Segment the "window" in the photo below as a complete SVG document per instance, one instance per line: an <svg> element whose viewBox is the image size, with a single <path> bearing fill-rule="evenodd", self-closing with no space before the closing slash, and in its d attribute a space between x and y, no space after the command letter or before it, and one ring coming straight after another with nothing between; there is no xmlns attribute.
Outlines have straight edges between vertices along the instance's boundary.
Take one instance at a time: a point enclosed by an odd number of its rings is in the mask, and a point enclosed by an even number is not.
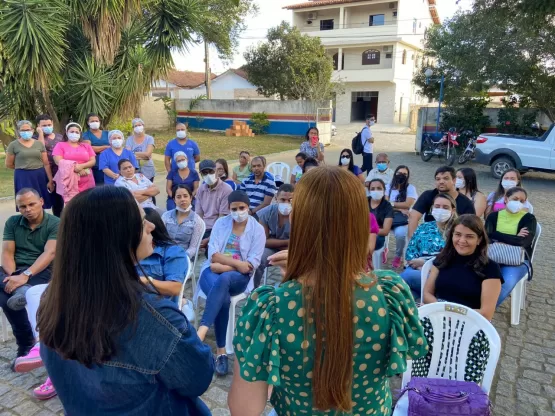
<svg viewBox="0 0 555 416"><path fill-rule="evenodd" d="M397 13L399 12L395 11L393 13L393 17L396 18L397 17Z"/></svg>
<svg viewBox="0 0 555 416"><path fill-rule="evenodd" d="M386 53L385 58L387 59L391 59L392 57L392 53Z"/></svg>
<svg viewBox="0 0 555 416"><path fill-rule="evenodd" d="M329 19L325 20L320 20L320 30L333 30L334 26L334 19Z"/></svg>
<svg viewBox="0 0 555 416"><path fill-rule="evenodd" d="M406 50L403 50L402 59L402 63L403 65L406 64L407 54Z"/></svg>
<svg viewBox="0 0 555 416"><path fill-rule="evenodd" d="M385 15L383 14L379 14L377 15L370 15L369 22L369 26L373 26L384 25L385 23Z"/></svg>
<svg viewBox="0 0 555 416"><path fill-rule="evenodd" d="M371 49L364 51L362 55L362 65L375 65L380 64L380 51L374 49Z"/></svg>
<svg viewBox="0 0 555 416"><path fill-rule="evenodd" d="M333 68L334 70L338 70L338 53L337 53L333 55ZM342 60L341 69L344 69L345 55L345 53L343 53L342 56Z"/></svg>

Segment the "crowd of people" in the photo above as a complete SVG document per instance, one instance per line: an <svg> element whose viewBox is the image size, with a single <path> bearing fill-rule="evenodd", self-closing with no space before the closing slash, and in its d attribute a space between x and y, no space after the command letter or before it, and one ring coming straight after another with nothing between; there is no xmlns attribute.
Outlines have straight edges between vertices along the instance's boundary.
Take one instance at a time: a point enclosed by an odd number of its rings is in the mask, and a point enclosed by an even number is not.
<svg viewBox="0 0 555 416"><path fill-rule="evenodd" d="M405 372L407 359L426 355L429 346L416 312L416 303L455 302L474 309L491 321L495 310L524 276L532 276L531 253L538 225L518 171L508 170L500 180L498 189L487 196L479 190L475 171L441 166L434 174L435 187L418 194L406 165L392 167L387 153L372 154L374 118L369 118L361 136L364 141L363 167L355 165L352 149L342 149L338 163L327 161L317 127L308 129L290 178L277 178L266 170L266 158L241 151L238 165L230 170L226 159L204 159L184 124L176 124L176 137L168 143L164 153L166 173L166 211L159 208L152 155L154 142L141 119L132 120L133 134L126 139L121 130L102 131L100 117L90 113L85 133L77 123L68 123L64 135L55 133L50 116L38 116L36 130L30 121L18 122L18 138L8 146L6 165L15 169L16 214L5 223L1 262L0 305L12 327L18 349L12 370L24 373L45 365L49 378L33 391L36 398L47 399L58 394L67 414L211 414L200 398L215 374L223 377L230 372L226 343L231 297L253 288L236 326L234 372L228 402L232 415L260 415L270 397L277 414L324 414L327 410L388 415L392 406L387 377ZM202 259L197 290L205 294L206 305L197 330L191 325L193 306L187 299L181 312L178 306L189 267L200 255ZM523 255L521 264L498 264L487 249L496 244L518 247ZM374 270L373 252L380 251L382 264L388 264L389 235L396 243L390 270ZM265 286L265 272L270 265L281 268L285 278L279 286ZM213 326L216 340L215 357L204 341ZM428 262L432 263L425 287L421 287L422 268Z"/></svg>

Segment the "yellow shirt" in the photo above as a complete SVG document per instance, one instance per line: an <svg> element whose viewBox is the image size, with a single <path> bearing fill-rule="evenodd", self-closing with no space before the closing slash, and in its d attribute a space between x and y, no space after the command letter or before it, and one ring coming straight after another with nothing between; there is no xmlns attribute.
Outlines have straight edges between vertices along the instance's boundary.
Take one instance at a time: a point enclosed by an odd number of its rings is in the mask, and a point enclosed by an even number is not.
<svg viewBox="0 0 555 416"><path fill-rule="evenodd" d="M497 221L496 230L501 233L511 235L517 235L518 231L518 225L520 221L527 212L525 211L519 211L518 213L514 214L505 209L498 212L498 217Z"/></svg>

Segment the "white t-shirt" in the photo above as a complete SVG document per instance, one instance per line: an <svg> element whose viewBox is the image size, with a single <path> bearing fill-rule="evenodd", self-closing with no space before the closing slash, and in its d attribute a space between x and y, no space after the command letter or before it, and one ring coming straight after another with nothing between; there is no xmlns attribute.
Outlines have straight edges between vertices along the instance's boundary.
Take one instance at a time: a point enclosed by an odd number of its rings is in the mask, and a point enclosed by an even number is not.
<svg viewBox="0 0 555 416"><path fill-rule="evenodd" d="M361 132L361 140L364 147L363 153L373 153L373 143L370 142L370 140L373 136L369 126L365 125L362 131Z"/></svg>
<svg viewBox="0 0 555 416"><path fill-rule="evenodd" d="M298 182L302 176L302 168L298 165L296 165L292 170L292 175L296 176L295 177L295 181Z"/></svg>
<svg viewBox="0 0 555 416"><path fill-rule="evenodd" d="M399 193L399 191L394 189L395 190L391 190L391 195L390 192L390 186L388 185L387 184L385 192L385 196L389 197L389 201L392 202L396 202L397 197ZM418 194L416 189L414 185L410 184L409 184L407 188L407 198L414 198L416 201L418 198Z"/></svg>
<svg viewBox="0 0 555 416"><path fill-rule="evenodd" d="M140 173L136 173L135 177L138 183L136 183L131 179L127 179L122 176L118 177L114 185L118 187L124 187L132 191L149 189L148 188L154 184L144 175ZM141 207L146 208L156 208L151 197L141 203Z"/></svg>

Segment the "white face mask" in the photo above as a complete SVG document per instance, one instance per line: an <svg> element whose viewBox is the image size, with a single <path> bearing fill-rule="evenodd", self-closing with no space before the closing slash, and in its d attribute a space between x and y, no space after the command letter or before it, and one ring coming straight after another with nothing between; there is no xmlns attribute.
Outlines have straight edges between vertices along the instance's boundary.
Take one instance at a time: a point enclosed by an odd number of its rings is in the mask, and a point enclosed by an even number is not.
<svg viewBox="0 0 555 416"><path fill-rule="evenodd" d="M367 198L370 197L371 197L371 192L367 187L366 190L366 194Z"/></svg>
<svg viewBox="0 0 555 416"><path fill-rule="evenodd" d="M186 160L184 161L177 162L177 165L179 169L184 169L188 167L188 161Z"/></svg>
<svg viewBox="0 0 555 416"><path fill-rule="evenodd" d="M206 184L210 186L210 185L214 185L216 182L216 175L214 174L210 174L203 176L203 179Z"/></svg>
<svg viewBox="0 0 555 416"><path fill-rule="evenodd" d="M442 223L447 221L451 218L452 212L446 209L440 208L433 208L432 211L432 215L436 221L437 222Z"/></svg>
<svg viewBox="0 0 555 416"><path fill-rule="evenodd" d="M68 140L72 142L76 142L79 141L80 137L80 134L78 133L70 132L72 133L67 133Z"/></svg>
<svg viewBox="0 0 555 416"><path fill-rule="evenodd" d="M144 126L135 126L134 128L134 132L138 134L142 133L144 130Z"/></svg>
<svg viewBox="0 0 555 416"><path fill-rule="evenodd" d="M283 215L289 215L292 209L292 207L291 203L278 203L278 211Z"/></svg>
<svg viewBox="0 0 555 416"><path fill-rule="evenodd" d="M249 216L249 214L248 210L244 210L246 211L232 211L231 214L232 219L236 222L242 223L243 222L247 220Z"/></svg>
<svg viewBox="0 0 555 416"><path fill-rule="evenodd" d="M465 183L464 179L457 178L455 182L455 187L458 189L464 189L465 187Z"/></svg>
<svg viewBox="0 0 555 416"><path fill-rule="evenodd" d="M512 180L502 180L501 184L504 189L507 190L509 189L517 186L517 182Z"/></svg>
<svg viewBox="0 0 555 416"><path fill-rule="evenodd" d="M349 165L350 161L350 158L346 158L344 157L340 159L341 163L343 166L348 165Z"/></svg>
<svg viewBox="0 0 555 416"><path fill-rule="evenodd" d="M176 132L176 137L182 139L186 137L187 136L187 132L185 131L181 131L181 130Z"/></svg>
<svg viewBox="0 0 555 416"><path fill-rule="evenodd" d="M380 200L382 199L384 195L384 191L370 191L370 197L374 200Z"/></svg>
<svg viewBox="0 0 555 416"><path fill-rule="evenodd" d="M98 130L100 126L100 122L91 122L90 124L89 122L89 127L93 130Z"/></svg>
<svg viewBox="0 0 555 416"><path fill-rule="evenodd" d="M510 200L506 205L507 210L512 213L517 213L523 209L523 205L520 201Z"/></svg>
<svg viewBox="0 0 555 416"><path fill-rule="evenodd" d="M370 121L369 124L371 126L373 126L375 123L375 121Z"/></svg>
<svg viewBox="0 0 555 416"><path fill-rule="evenodd" d="M123 145L123 139L113 139L111 143L112 147L116 148L117 149L121 148Z"/></svg>
<svg viewBox="0 0 555 416"><path fill-rule="evenodd" d="M191 210L192 206L190 205L186 208L185 209L180 207L176 205L176 210L180 212L185 213L189 212Z"/></svg>

